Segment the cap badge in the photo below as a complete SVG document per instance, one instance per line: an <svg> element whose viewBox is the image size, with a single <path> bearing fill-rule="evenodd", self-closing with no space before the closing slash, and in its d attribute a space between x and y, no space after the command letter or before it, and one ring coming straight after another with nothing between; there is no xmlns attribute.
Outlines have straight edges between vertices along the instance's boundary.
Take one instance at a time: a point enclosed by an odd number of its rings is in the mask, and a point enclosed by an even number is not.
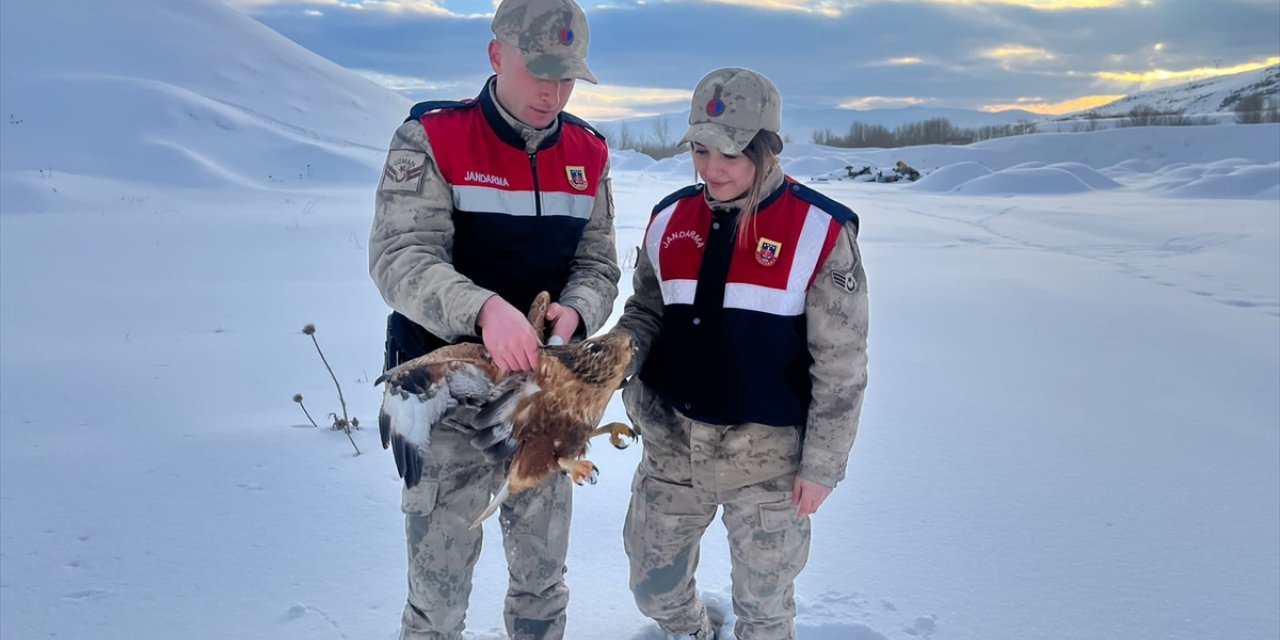
<svg viewBox="0 0 1280 640"><path fill-rule="evenodd" d="M755 256L758 263L765 267L773 266L778 260L782 245L781 243L767 238L761 237L758 244Z"/></svg>
<svg viewBox="0 0 1280 640"><path fill-rule="evenodd" d="M723 85L716 85L713 98L708 103L706 107L706 111L709 116L715 117L720 115L724 112L725 108L724 102L721 99L721 94L723 90Z"/></svg>
<svg viewBox="0 0 1280 640"><path fill-rule="evenodd" d="M567 46L572 44L574 39L574 32L568 28L564 28L559 33L559 39L560 43Z"/></svg>

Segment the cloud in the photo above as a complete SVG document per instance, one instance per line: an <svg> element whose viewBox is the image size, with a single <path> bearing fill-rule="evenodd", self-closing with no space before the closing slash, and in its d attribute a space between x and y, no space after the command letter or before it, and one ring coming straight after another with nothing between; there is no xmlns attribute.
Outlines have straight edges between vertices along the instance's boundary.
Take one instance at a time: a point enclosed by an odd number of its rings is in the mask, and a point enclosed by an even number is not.
<svg viewBox="0 0 1280 640"><path fill-rule="evenodd" d="M1000 60L1011 58L1032 58L1053 59L1055 55L1043 49L1030 47L1019 45L1005 45L987 49L981 52L983 56Z"/></svg>
<svg viewBox="0 0 1280 640"><path fill-rule="evenodd" d="M1119 8L1132 3L1126 0L925 0L937 4L947 4L968 6L989 5L998 5L1023 8L1049 12L1078 10Z"/></svg>
<svg viewBox="0 0 1280 640"><path fill-rule="evenodd" d="M1040 97L1032 98L1020 98L1011 104L993 104L983 105L979 108L984 111L994 112L1017 109L1048 115L1059 115L1087 109L1110 103L1124 97L1124 94L1118 95L1091 95L1077 97L1055 102L1049 102Z"/></svg>
<svg viewBox="0 0 1280 640"><path fill-rule="evenodd" d="M1097 78L1106 82L1119 85L1138 85L1144 87L1157 87L1256 70L1280 64L1280 56L1273 56L1264 60L1242 63L1224 67L1202 67L1179 70L1156 69L1132 72L1102 71L1095 74Z"/></svg>
<svg viewBox="0 0 1280 640"><path fill-rule="evenodd" d="M829 15L798 8L828 6L812 0L780 0L766 4L713 4L704 0L580 0L590 16L590 68L621 97L615 100L585 87L571 111L603 117L668 109L666 103L650 101L651 91L663 90L684 96L670 102L670 111L683 111L688 93L706 73L718 67L741 66L756 69L775 81L788 105L829 108L867 97L928 99L931 106L973 108L1015 105L1033 95L1044 110L1085 97L1137 90L1143 82L1171 82L1194 77L1205 69L1240 70L1275 57L1280 35L1280 3L1238 0L1215 3L1211 12L1192 0L1108 3L1091 9L1080 3L1041 3L992 0L829 0L841 13ZM328 0L239 0L252 15L275 30L343 66L410 80L383 80L416 99L454 99L474 95L491 71L485 53L493 0L442 0L426 4L454 11L449 15L418 11L392 14L387 3ZM303 9L324 10L323 18L302 15ZM769 9L779 2L795 10Z"/></svg>
<svg viewBox="0 0 1280 640"><path fill-rule="evenodd" d="M1003 67L1008 68L1033 64L1054 60L1056 56L1051 52L1044 49L1014 44L1016 45L1003 45L989 48L979 52L980 56L998 61Z"/></svg>
<svg viewBox="0 0 1280 640"><path fill-rule="evenodd" d="M757 9L776 11L790 11L804 13L810 13L831 16L840 15L846 7L830 1L798 0L696 0L700 2L713 4L734 5Z"/></svg>
<svg viewBox="0 0 1280 640"><path fill-rule="evenodd" d="M629 0L624 6L667 3L701 3L734 5L764 10L809 13L827 16L836 16L874 4L939 5L950 5L967 8L986 6L1012 7L1049 12L1117 8L1134 3L1129 0L916 0L908 3L897 0L660 0L650 3L645 0Z"/></svg>
<svg viewBox="0 0 1280 640"><path fill-rule="evenodd" d="M671 111L675 109L686 109L692 94L692 90L681 90L613 85L590 85L580 82L575 89L567 109L576 115L589 119L604 120L649 116Z"/></svg>
<svg viewBox="0 0 1280 640"><path fill-rule="evenodd" d="M916 106L933 102L934 98L866 96L867 97L853 98L839 102L838 106L845 109L860 110L879 108L892 108L912 106Z"/></svg>
<svg viewBox="0 0 1280 640"><path fill-rule="evenodd" d="M360 69L351 69L379 85L409 95L424 93L440 95L439 93L465 91L472 88L457 82L436 82L419 77L390 74L374 70Z"/></svg>
<svg viewBox="0 0 1280 640"><path fill-rule="evenodd" d="M407 13L440 16L458 16L434 0L226 0L230 5L251 11L274 6L322 6L361 11L366 10L387 12L394 15ZM304 15L317 16L324 14L315 10L305 10Z"/></svg>

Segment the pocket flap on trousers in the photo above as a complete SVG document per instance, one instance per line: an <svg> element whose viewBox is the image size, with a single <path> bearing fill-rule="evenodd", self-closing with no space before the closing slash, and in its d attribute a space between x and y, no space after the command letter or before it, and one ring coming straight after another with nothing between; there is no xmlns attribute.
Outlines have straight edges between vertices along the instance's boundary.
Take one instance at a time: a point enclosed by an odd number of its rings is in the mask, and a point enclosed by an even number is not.
<svg viewBox="0 0 1280 640"><path fill-rule="evenodd" d="M795 508L787 500L782 502L766 503L759 505L761 527L764 532L774 533L794 528L798 521L795 514Z"/></svg>
<svg viewBox="0 0 1280 640"><path fill-rule="evenodd" d="M424 516L430 514L435 507L438 493L438 483L424 480L413 488L402 490L402 510L405 514Z"/></svg>

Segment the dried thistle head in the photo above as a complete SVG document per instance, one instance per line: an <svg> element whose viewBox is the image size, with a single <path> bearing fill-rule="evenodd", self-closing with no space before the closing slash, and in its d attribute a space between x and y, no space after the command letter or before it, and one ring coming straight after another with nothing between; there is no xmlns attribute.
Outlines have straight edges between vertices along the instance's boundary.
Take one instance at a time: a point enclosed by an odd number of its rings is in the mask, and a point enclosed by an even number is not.
<svg viewBox="0 0 1280 640"><path fill-rule="evenodd" d="M314 334L316 329L314 324L309 323L303 326L302 333L309 336Z"/></svg>
<svg viewBox="0 0 1280 640"><path fill-rule="evenodd" d="M302 394L298 393L293 395L293 401L300 404L303 402L303 398Z"/></svg>

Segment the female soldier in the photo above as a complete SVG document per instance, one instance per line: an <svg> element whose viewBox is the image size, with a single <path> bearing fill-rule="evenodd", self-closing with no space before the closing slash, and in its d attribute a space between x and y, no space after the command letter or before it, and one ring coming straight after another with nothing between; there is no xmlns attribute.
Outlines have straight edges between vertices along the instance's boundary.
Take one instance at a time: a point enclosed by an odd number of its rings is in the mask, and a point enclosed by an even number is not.
<svg viewBox="0 0 1280 640"><path fill-rule="evenodd" d="M714 639L717 628L699 597L694 579L701 537L721 506L730 544L732 590L737 640L783 640L795 638L794 580L807 562L810 537L810 518L842 478L858 423L866 380L867 292L857 243L858 218L850 209L784 176L778 161L781 100L776 87L757 71L727 67L706 75L694 91L688 129L680 143L691 143L694 167L702 182L669 195L654 208L634 275L634 291L618 324L636 337L638 372L624 390L625 409L643 436L644 454L634 480L623 540L631 565L631 588L641 611L673 638Z"/></svg>

